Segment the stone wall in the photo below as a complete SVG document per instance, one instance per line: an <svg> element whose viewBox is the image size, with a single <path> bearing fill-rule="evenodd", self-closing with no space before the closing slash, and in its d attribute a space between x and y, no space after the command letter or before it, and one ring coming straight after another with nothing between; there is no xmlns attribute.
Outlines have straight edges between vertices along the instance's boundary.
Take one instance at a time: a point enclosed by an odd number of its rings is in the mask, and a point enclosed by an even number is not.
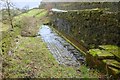
<svg viewBox="0 0 120 80"><path fill-rule="evenodd" d="M109 10L110 11L114 12L118 11L119 7L117 6L119 6L119 2L91 2L87 1L89 2L42 2L39 6L39 8L54 8L68 10L81 10L86 9L99 8L105 8Z"/></svg>
<svg viewBox="0 0 120 80"><path fill-rule="evenodd" d="M118 19L118 13L116 12L109 12L102 9L90 9L88 10L71 11L65 12L51 12L51 24L57 29L72 37L74 37L74 39L78 41L83 43L86 47L91 48L97 47L97 46L102 44L103 46L103 44L107 45L105 44L119 45L120 40L118 39L120 39L119 32L120 27Z"/></svg>
<svg viewBox="0 0 120 80"><path fill-rule="evenodd" d="M119 33L120 28L119 21L118 12L109 12L102 9L90 9L88 10L82 10L63 12L52 12L50 13L51 17L51 25L61 33L67 38L71 41L71 38L76 41L79 42L77 45L72 41L76 46L81 45L81 42L83 47L87 48L88 51L83 51L87 54L85 56L86 58L86 64L92 68L96 68L101 71L105 74L111 76L111 78L116 79L116 80L120 78L119 76L120 74L120 57L119 53L120 47L118 47L120 43L120 35L119 37L120 31ZM84 50L80 48L82 51Z"/></svg>

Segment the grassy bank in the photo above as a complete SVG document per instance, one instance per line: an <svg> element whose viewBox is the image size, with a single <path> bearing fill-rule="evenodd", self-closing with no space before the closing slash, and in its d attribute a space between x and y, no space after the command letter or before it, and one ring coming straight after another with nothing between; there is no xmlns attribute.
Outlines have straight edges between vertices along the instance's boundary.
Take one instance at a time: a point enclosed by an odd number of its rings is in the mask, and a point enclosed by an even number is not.
<svg viewBox="0 0 120 80"><path fill-rule="evenodd" d="M11 63L9 61L14 58L10 56L14 54L15 54L15 50L14 47L16 47L18 42L18 34L19 36L21 35L21 31L25 31L24 27L25 28L29 25L27 23L26 25L24 24L28 22L30 23L30 21L33 21L33 20L27 20L25 21L27 22L23 22L23 20L26 16L28 18L32 17L37 14L40 14L43 9L42 10L36 9L34 9L26 13L24 13L13 18L14 27L12 31L10 30L11 28L9 24L6 24L0 23L0 25L2 25L0 28L1 28L0 33L1 34L0 37L0 44L1 48L0 51L3 53L0 53L1 57L2 55L3 60L2 64L3 68L2 73L3 71L3 77L7 77L7 74L10 74L5 71L7 67L8 68L12 67L10 65ZM31 23L32 24L32 28L30 25L29 30L25 29L28 31L31 33L34 33L32 34L36 35L38 30L39 30L39 25L38 27L39 23L39 20L36 18L34 18L34 19L35 22L36 21L35 25L34 23ZM37 18L39 18L39 19L43 17L43 16L41 16ZM44 16L44 17L45 17L47 13L45 13ZM14 66L13 69L14 71ZM27 36L27 33L26 34Z"/></svg>
<svg viewBox="0 0 120 80"><path fill-rule="evenodd" d="M51 77L58 78L63 78L78 77L84 77L88 78L93 77L98 77L98 73L88 69L87 67L82 65L80 68L71 67L69 66L59 65L54 58L50 52L47 48L45 43L38 37L39 38L29 37L21 37L19 36L18 44L12 48L14 51L14 53L13 54L9 56L9 65L4 67L4 73L5 77L14 78L23 78L28 77L43 78L47 78Z"/></svg>
<svg viewBox="0 0 120 80"><path fill-rule="evenodd" d="M21 23L22 17L24 17L23 20L26 17L34 17L37 21L35 24L37 25L31 28L33 29L28 29L31 33L31 30L35 31L37 34L36 29L38 32L40 25L45 23L48 22L48 18L46 18L47 14L47 11L42 9L43 10L35 9L34 11L34 9L30 11L26 13L20 15L16 17L15 16L14 25L16 26L13 31L7 33L7 37L9 33L10 35L11 36L5 38L2 43L6 42L6 46L5 44L4 47L8 47L8 48L4 50L4 54L2 55L4 59L3 64L3 77L6 78L29 78L33 77L38 78L74 78L91 78L89 77L96 78L100 76L100 75L97 71L93 70L91 70L87 67L83 65L80 65L82 66L77 68L72 66L59 65L54 58L48 49L46 44L41 40L41 37L32 37L26 36L28 37L21 36L21 30L24 30L24 27L28 24L24 25ZM25 22L24 20L23 22ZM3 48L3 46L1 47ZM15 37L12 37L13 36Z"/></svg>

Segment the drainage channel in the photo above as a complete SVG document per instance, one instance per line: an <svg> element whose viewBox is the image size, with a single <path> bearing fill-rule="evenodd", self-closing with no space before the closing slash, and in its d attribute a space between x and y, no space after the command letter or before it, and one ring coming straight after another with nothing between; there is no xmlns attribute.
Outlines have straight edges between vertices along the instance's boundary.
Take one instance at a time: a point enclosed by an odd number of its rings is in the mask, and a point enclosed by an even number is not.
<svg viewBox="0 0 120 80"><path fill-rule="evenodd" d="M80 64L84 64L85 63L85 59L83 55L69 43L66 41L56 33L53 31L52 30L48 25L42 25L38 33L38 35L39 33L41 37L44 42L48 44L47 45L48 49L52 52L51 53L59 64L61 64L71 66L77 66L75 67L82 65Z"/></svg>

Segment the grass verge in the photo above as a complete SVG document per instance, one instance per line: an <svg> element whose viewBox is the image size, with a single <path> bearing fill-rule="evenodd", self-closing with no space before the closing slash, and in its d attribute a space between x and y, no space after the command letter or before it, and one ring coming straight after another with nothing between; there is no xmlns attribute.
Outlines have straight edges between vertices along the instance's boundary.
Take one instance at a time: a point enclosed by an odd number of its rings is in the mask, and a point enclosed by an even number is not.
<svg viewBox="0 0 120 80"><path fill-rule="evenodd" d="M71 66L59 65L54 58L50 52L47 48L46 44L39 38L37 37L20 37L19 40L19 42L17 46L13 47L14 52L9 58L9 66L5 67L4 66L4 70L6 78L24 78L28 77L43 78L73 78L73 77L77 78L81 77L85 78L94 77L98 77L98 73L96 72L89 71L87 67L82 65L80 68L76 68ZM92 76L91 74L92 72Z"/></svg>

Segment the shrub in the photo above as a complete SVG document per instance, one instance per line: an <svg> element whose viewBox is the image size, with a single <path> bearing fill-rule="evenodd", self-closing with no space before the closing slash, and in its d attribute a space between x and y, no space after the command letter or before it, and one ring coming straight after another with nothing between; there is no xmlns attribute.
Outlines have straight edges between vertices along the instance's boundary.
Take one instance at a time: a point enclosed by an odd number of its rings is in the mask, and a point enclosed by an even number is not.
<svg viewBox="0 0 120 80"><path fill-rule="evenodd" d="M38 31L37 22L37 20L33 17L23 17L21 20L21 36L28 37L35 37Z"/></svg>

